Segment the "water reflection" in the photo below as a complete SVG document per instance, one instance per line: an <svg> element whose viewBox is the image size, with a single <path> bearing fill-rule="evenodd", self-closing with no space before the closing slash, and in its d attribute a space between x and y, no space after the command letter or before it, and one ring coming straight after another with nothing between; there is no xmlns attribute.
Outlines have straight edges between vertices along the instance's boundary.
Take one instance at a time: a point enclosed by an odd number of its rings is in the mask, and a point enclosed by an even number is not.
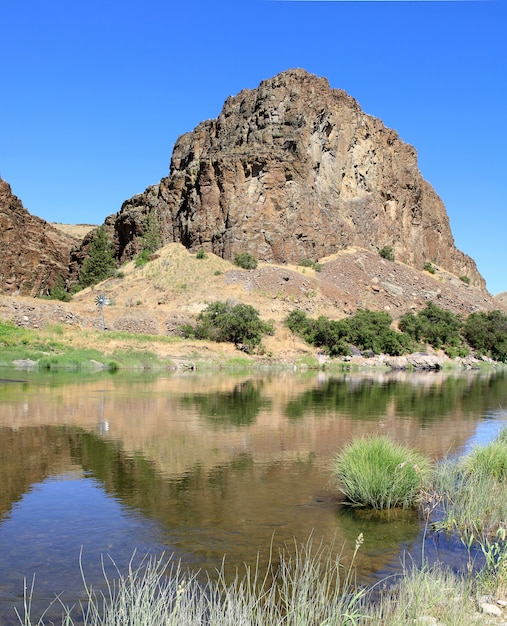
<svg viewBox="0 0 507 626"><path fill-rule="evenodd" d="M504 375L477 376L408 375L330 376L321 374L314 377L290 375L236 378L224 376L146 377L50 378L27 374L25 382L0 385L0 621L5 624L22 589L22 578L37 572L36 592L42 600L65 589L75 594L81 587L77 557L82 546L92 583L101 584L99 553L110 553L122 565L135 549L174 552L187 566L213 571L220 566L225 554L228 575L244 563L253 563L259 552L261 568L268 561L270 548L307 540L310 535L341 547L347 560L361 531L366 539L357 559L359 578L396 569L401 549L420 549L421 522L411 513L380 518L363 511L342 509L339 495L329 484L329 464L336 451L355 436L380 431L401 442L414 445L438 458L462 448L506 417L498 408L505 404L506 382Z"/></svg>
<svg viewBox="0 0 507 626"><path fill-rule="evenodd" d="M182 405L194 406L200 415L210 420L218 425L227 423L237 426L250 424L254 422L260 409L269 409L271 404L268 399L262 397L263 380L245 380L235 385L232 391L218 392L213 394L205 393L195 393L182 397Z"/></svg>

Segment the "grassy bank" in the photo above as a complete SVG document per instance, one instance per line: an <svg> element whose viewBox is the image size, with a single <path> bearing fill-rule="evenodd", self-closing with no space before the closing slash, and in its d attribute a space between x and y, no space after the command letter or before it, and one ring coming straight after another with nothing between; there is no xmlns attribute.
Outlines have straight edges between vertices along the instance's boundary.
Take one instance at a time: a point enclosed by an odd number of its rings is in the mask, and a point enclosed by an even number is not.
<svg viewBox="0 0 507 626"><path fill-rule="evenodd" d="M118 331L82 330L59 324L35 330L18 327L8 322L0 322L0 366L11 368L13 364L45 370L94 371L100 369L114 371L120 369L160 370L175 369L248 369L256 366L255 360L239 353L233 346L208 342L188 341L172 336L133 334Z"/></svg>
<svg viewBox="0 0 507 626"><path fill-rule="evenodd" d="M490 615L478 613L484 594L497 585L494 574L479 572L461 578L442 566L415 568L407 564L398 579L368 588L356 586L354 576L354 559L363 541L359 535L351 562L344 564L333 548L314 544L311 540L302 546L293 546L282 551L264 572L248 569L238 574L232 583L226 583L222 572L211 574L203 584L194 573L183 570L180 564L163 558L147 558L139 565L132 565L125 571L116 570L113 575L105 574L112 564L103 562L104 580L103 591L95 591L87 582L83 573L84 599L71 606L64 605L56 599L42 615L36 615L32 608L33 587L27 585L23 610L17 612L20 624L27 626L50 624L97 626L139 625L154 626L317 626L348 626L368 624L392 626L411 624L439 624L453 626L468 626L471 622L490 625Z"/></svg>
<svg viewBox="0 0 507 626"><path fill-rule="evenodd" d="M0 321L0 367L24 367L43 370L60 370L89 372L99 370L192 370L215 371L221 370L240 371L268 369L325 370L329 372L358 371L372 368L376 371L386 371L391 369L380 361L376 362L367 359L350 362L339 359L321 359L316 356L314 349L297 344L291 347L285 342L278 344L275 337L268 355L248 355L238 351L232 343L217 343L210 341L185 339L172 335L153 335L79 328L62 324L46 326L36 330L17 326L10 322ZM443 363L444 369L462 369L462 364L450 360ZM493 367L492 363L477 362L477 367Z"/></svg>

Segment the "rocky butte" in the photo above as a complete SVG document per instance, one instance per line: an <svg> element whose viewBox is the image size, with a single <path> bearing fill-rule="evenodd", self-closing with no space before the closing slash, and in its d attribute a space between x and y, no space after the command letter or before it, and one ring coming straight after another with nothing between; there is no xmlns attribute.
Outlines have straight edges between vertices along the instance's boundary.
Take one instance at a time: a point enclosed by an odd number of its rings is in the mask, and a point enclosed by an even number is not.
<svg viewBox="0 0 507 626"><path fill-rule="evenodd" d="M276 263L296 263L304 259L315 261L354 245L375 252L385 246L392 246L397 260L421 271L428 260L456 276L468 276L471 285L485 291L485 283L473 260L455 247L445 207L429 183L423 179L418 168L416 150L378 119L363 112L357 102L343 91L330 88L327 80L298 69L291 69L227 99L218 118L206 121L178 139L173 150L169 176L125 202L118 213L107 218L106 225L113 238L118 259L123 262L132 258L142 247L141 239L149 214L157 219L163 243L179 242L192 251L203 249L230 260L238 252L249 252L259 260ZM78 264L84 249L75 258Z"/></svg>
<svg viewBox="0 0 507 626"><path fill-rule="evenodd" d="M47 294L59 276L65 279L68 273L71 249L76 243L75 239L64 234L44 220L30 214L19 199L13 194L10 185L0 178L0 293L15 295L38 296Z"/></svg>

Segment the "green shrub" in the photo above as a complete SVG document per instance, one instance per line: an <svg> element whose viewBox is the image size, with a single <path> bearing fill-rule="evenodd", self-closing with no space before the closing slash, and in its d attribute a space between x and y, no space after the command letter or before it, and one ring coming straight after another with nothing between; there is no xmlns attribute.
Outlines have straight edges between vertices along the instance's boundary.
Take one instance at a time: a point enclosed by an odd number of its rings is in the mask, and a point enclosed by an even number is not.
<svg viewBox="0 0 507 626"><path fill-rule="evenodd" d="M386 312L363 310L359 310L356 314L350 317L345 320L348 328L348 341L359 349L365 351L370 350L377 354L385 353L393 355L398 355L410 352L412 343L408 336L404 336L391 328L392 317Z"/></svg>
<svg viewBox="0 0 507 626"><path fill-rule="evenodd" d="M217 342L232 342L250 352L260 345L263 334L273 334L274 330L273 324L267 323L260 320L258 311L251 306L241 303L234 305L229 301L225 302L218 301L210 304L197 316L197 324L194 326L187 324L180 327L180 331L186 337L194 337L198 339L205 339Z"/></svg>
<svg viewBox="0 0 507 626"><path fill-rule="evenodd" d="M410 352L414 346L409 336L398 332L390 327L392 320L388 313L365 310L358 311L354 316L337 321L321 316L316 320L308 318L303 311L293 310L286 319L285 325L293 332L312 345L322 348L331 356L350 355L350 344L364 351L371 351L377 354L401 355Z"/></svg>
<svg viewBox="0 0 507 626"><path fill-rule="evenodd" d="M462 275L461 277L460 275L460 280L465 283L465 284L470 285L470 278L468 276L464 275Z"/></svg>
<svg viewBox="0 0 507 626"><path fill-rule="evenodd" d="M430 261L425 261L423 269L426 271L430 272L431 274L435 274L436 272L436 270Z"/></svg>
<svg viewBox="0 0 507 626"><path fill-rule="evenodd" d="M334 459L333 474L346 498L353 504L365 506L375 509L386 509L396 507L411 508L418 502L421 495L421 490L425 487L430 475L430 462L426 457L415 451L393 442L382 435L359 439L347 445Z"/></svg>
<svg viewBox="0 0 507 626"><path fill-rule="evenodd" d="M499 310L487 312L479 312L470 314L464 325L463 332L464 336L471 347L475 349L479 354L483 354L499 361L507 362L507 315Z"/></svg>
<svg viewBox="0 0 507 626"><path fill-rule="evenodd" d="M379 250L379 255L383 258L390 261L395 261L395 257L394 252L392 246L384 246L383 248Z"/></svg>
<svg viewBox="0 0 507 626"><path fill-rule="evenodd" d="M429 344L437 349L459 348L463 346L463 339L460 332L463 325L461 317L448 310L442 309L430 302L426 307L416 315L412 313L407 313L402 316L399 324L400 330L408 335L418 342L423 342Z"/></svg>
<svg viewBox="0 0 507 626"><path fill-rule="evenodd" d="M152 253L147 250L143 250L136 256L135 261L135 266L138 267L142 267L147 264Z"/></svg>
<svg viewBox="0 0 507 626"><path fill-rule="evenodd" d="M58 277L51 289L48 298L52 300L58 300L68 302L72 299L71 295L65 288L64 280L62 276L58 276Z"/></svg>
<svg viewBox="0 0 507 626"><path fill-rule="evenodd" d="M304 259L300 261L299 260L298 265L302 267L308 267L314 269L314 271L319 272L322 270L322 264L315 262L310 259Z"/></svg>
<svg viewBox="0 0 507 626"><path fill-rule="evenodd" d="M204 259L208 258L208 256L204 250L200 248L196 254L196 259Z"/></svg>
<svg viewBox="0 0 507 626"><path fill-rule="evenodd" d="M323 348L326 352L332 356L336 356L340 355L345 356L350 354L350 349L347 341L348 333L348 329L344 321L334 321L322 316L315 320L307 317L305 312L297 310L293 310L286 319L285 324L290 330L312 345Z"/></svg>
<svg viewBox="0 0 507 626"><path fill-rule="evenodd" d="M257 261L251 254L247 252L241 253L235 253L234 258L234 264L243 269L255 269L257 266Z"/></svg>

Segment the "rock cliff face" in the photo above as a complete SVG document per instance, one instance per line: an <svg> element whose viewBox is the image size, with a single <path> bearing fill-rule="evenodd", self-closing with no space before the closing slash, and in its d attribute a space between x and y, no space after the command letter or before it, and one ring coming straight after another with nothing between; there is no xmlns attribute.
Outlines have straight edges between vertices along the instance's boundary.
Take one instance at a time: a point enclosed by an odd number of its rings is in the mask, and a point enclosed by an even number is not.
<svg viewBox="0 0 507 626"><path fill-rule="evenodd" d="M74 239L57 230L47 222L30 214L23 206L21 201L13 194L9 185L0 178L0 292L6 294L34 296L47 294L59 276L67 278L71 247L76 243Z"/></svg>
<svg viewBox="0 0 507 626"><path fill-rule="evenodd" d="M472 259L455 248L445 207L431 186L422 177L418 169L416 152L378 119L365 114L354 99L342 91L330 88L327 80L296 69L289 70L261 83L257 89L244 91L228 99L217 119L206 121L178 139L172 155L170 175L124 203L119 213L106 219L106 225L114 230L115 247L120 261L131 259L140 248L140 240L149 212L156 216L164 243L181 242L192 251L202 248L230 260L236 252L249 252L260 260L279 263L322 258L354 244L375 252L386 245L393 247L396 259L420 270L428 260L457 276L468 276L473 286L485 289L485 284Z"/></svg>

